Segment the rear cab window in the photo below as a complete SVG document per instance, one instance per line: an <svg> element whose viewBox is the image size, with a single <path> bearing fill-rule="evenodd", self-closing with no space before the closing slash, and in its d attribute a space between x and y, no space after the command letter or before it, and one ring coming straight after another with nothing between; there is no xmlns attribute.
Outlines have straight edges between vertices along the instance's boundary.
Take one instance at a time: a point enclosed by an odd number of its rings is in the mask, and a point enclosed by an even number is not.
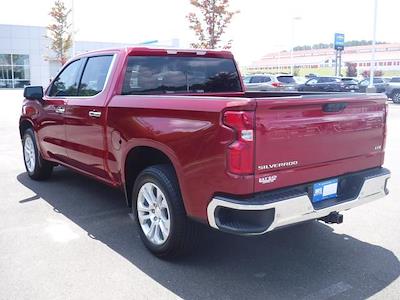
<svg viewBox="0 0 400 300"><path fill-rule="evenodd" d="M238 92L242 91L239 75L234 62L232 58L222 58L190 56L170 56L129 56L122 91L122 95L149 94L168 94L191 93L208 93L231 92Z"/></svg>

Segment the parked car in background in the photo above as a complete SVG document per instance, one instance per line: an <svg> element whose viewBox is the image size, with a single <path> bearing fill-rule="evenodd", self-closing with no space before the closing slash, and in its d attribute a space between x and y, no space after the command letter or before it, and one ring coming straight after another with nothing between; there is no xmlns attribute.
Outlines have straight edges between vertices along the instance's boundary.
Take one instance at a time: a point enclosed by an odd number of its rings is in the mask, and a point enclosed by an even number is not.
<svg viewBox="0 0 400 300"><path fill-rule="evenodd" d="M399 104L400 102L400 77L394 77L387 83L386 88L386 95L390 98L391 98L393 102Z"/></svg>
<svg viewBox="0 0 400 300"><path fill-rule="evenodd" d="M303 84L298 87L298 91L309 91L330 92L358 92L359 88L358 83L355 79L351 78L347 78L333 77L323 76L325 77L318 77L312 78L307 81Z"/></svg>
<svg viewBox="0 0 400 300"><path fill-rule="evenodd" d="M376 88L376 92L381 93L385 92L387 83L390 81L390 78L382 77L374 77L373 82L374 87ZM366 92L366 90L370 83L370 79L368 78L365 79L360 81L359 84L359 92Z"/></svg>
<svg viewBox="0 0 400 300"><path fill-rule="evenodd" d="M282 74L283 75L261 74L257 74L255 75L249 75L244 77L243 81L247 90L252 91L293 91L297 90L298 85L292 75Z"/></svg>
<svg viewBox="0 0 400 300"><path fill-rule="evenodd" d="M303 84L309 79L310 78L308 78L301 76L295 76L293 77L295 81L298 85Z"/></svg>

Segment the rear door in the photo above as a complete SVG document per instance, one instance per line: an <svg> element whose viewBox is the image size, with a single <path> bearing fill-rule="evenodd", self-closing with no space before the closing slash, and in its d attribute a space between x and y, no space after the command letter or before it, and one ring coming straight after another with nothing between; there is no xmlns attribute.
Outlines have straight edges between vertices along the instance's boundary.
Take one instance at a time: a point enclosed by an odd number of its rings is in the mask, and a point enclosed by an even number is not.
<svg viewBox="0 0 400 300"><path fill-rule="evenodd" d="M110 178L104 168L106 154L105 137L105 103L107 98L105 86L113 58L113 54L89 57L84 59L83 71L80 77L77 96L69 99L66 109L65 118L66 137L68 146L67 153L70 165L91 174L104 179Z"/></svg>
<svg viewBox="0 0 400 300"><path fill-rule="evenodd" d="M348 96L331 95L333 96L306 96L290 98L281 98L257 99L256 120L256 148L255 157L257 179L266 176L278 176L275 181L266 185L256 181L256 191L276 187L293 185L338 175L342 173L361 170L381 165L383 157L386 106L385 97L360 95Z"/></svg>

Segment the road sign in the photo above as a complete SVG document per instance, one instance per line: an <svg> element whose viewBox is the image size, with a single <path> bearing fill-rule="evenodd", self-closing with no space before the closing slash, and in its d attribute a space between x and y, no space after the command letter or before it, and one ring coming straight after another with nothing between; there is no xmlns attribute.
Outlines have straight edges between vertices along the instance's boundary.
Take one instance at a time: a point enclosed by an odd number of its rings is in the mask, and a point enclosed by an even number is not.
<svg viewBox="0 0 400 300"><path fill-rule="evenodd" d="M344 34L340 33L335 33L334 40L334 46L335 50L343 50L344 48Z"/></svg>

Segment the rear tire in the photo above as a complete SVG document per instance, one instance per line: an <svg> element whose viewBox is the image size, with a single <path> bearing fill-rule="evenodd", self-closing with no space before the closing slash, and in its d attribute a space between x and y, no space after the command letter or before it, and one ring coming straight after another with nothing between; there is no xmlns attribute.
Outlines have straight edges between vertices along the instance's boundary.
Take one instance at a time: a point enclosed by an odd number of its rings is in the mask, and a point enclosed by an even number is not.
<svg viewBox="0 0 400 300"><path fill-rule="evenodd" d="M197 240L197 231L196 224L192 221L188 219L183 203L177 179L173 168L169 165L156 165L147 168L140 173L135 182L132 195L132 206L141 239L150 252L161 258L168 259L181 256L189 251Z"/></svg>
<svg viewBox="0 0 400 300"><path fill-rule="evenodd" d="M36 180L43 180L48 179L51 175L53 168L53 164L50 162L43 159L38 149L35 137L33 130L29 128L24 132L23 139L23 154L25 167L28 174L31 179Z"/></svg>
<svg viewBox="0 0 400 300"><path fill-rule="evenodd" d="M391 97L394 103L399 104L400 104L400 91L395 91L392 93L392 97Z"/></svg>

